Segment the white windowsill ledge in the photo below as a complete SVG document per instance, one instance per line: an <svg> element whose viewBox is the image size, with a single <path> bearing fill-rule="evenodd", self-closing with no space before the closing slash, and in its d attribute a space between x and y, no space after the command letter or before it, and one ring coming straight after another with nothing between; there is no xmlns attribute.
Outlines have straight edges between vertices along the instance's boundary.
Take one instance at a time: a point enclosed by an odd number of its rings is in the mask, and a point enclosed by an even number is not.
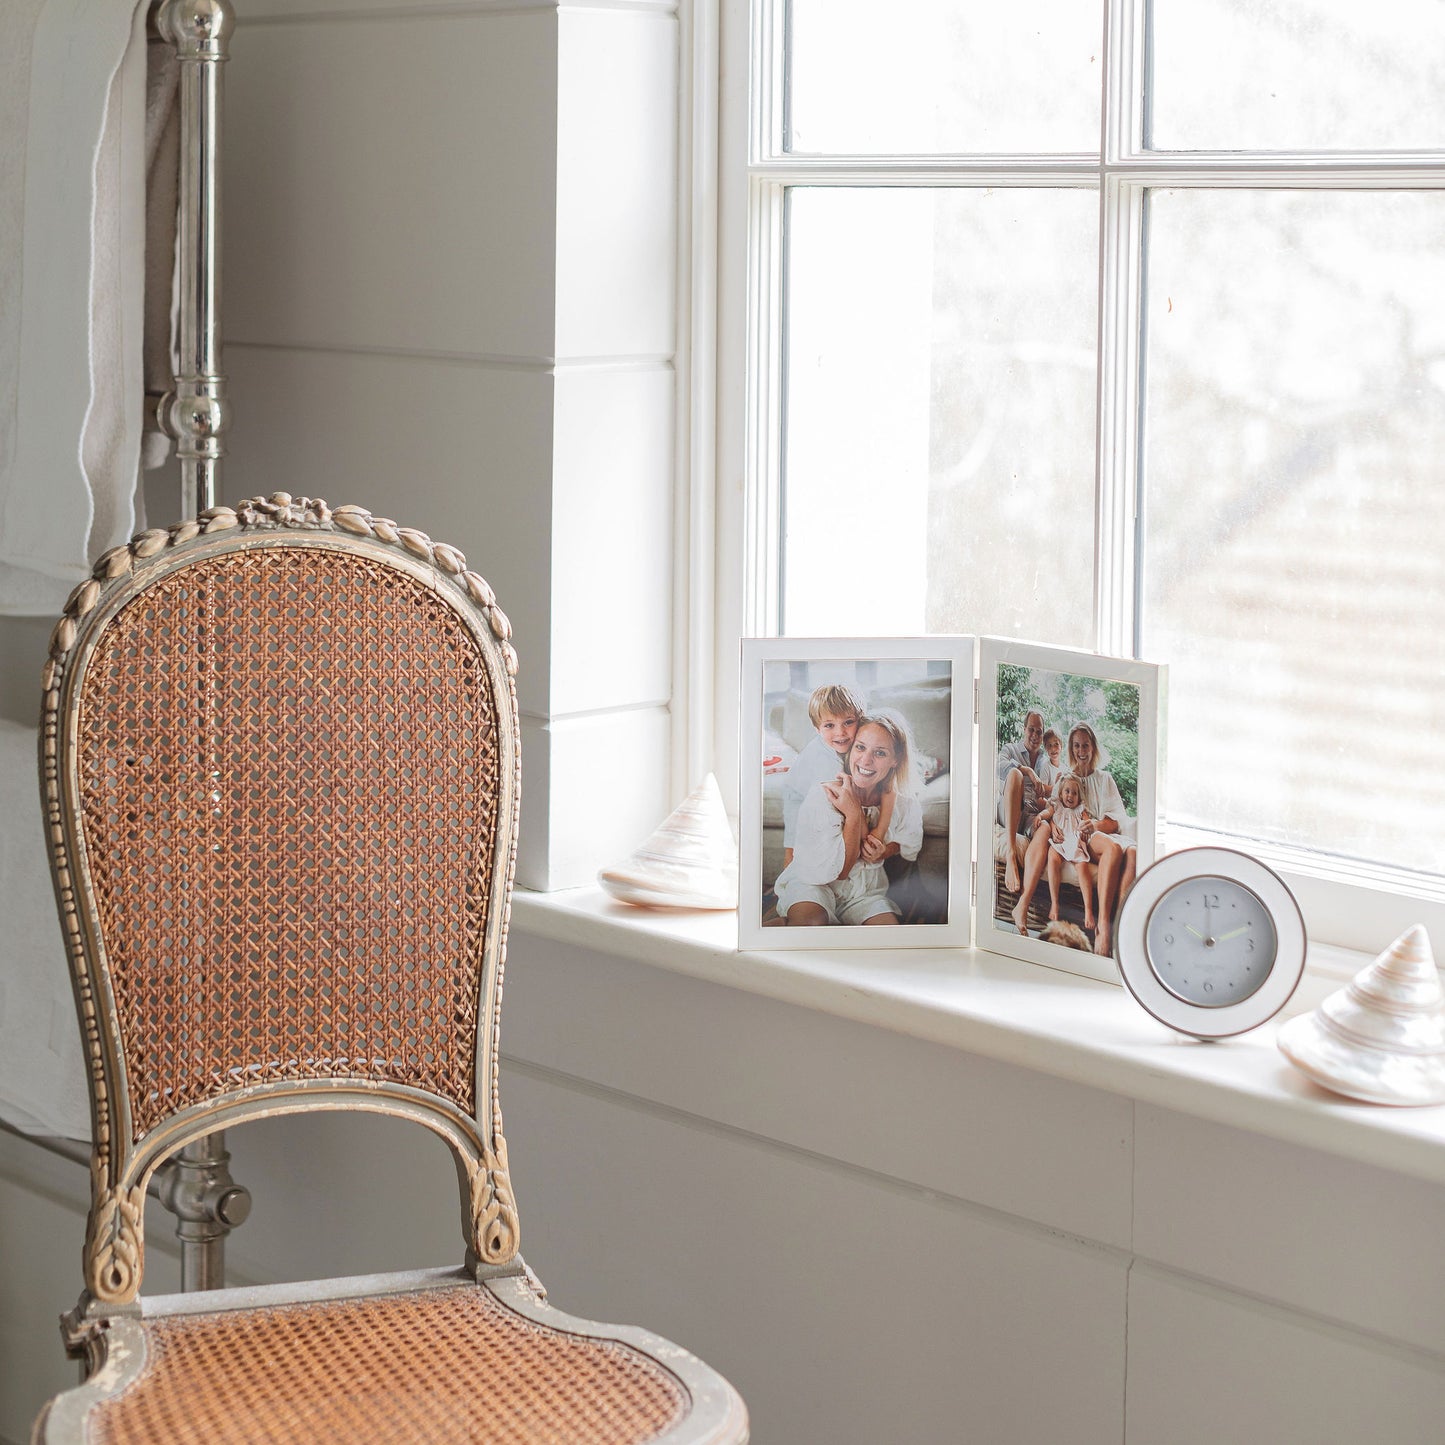
<svg viewBox="0 0 1445 1445"><path fill-rule="evenodd" d="M1278 1022L1313 1007L1368 959L1323 945L1312 946L1310 971L1279 1020L1235 1039L1206 1044L1178 1037L1143 1013L1124 989L974 949L738 952L736 914L644 911L617 903L594 887L544 894L518 890L513 899L512 934L523 933L633 959L663 969L902 1033L1212 1121L1438 1183L1445 1183L1445 1105L1407 1110L1348 1102L1313 1086L1286 1061L1274 1042Z"/></svg>

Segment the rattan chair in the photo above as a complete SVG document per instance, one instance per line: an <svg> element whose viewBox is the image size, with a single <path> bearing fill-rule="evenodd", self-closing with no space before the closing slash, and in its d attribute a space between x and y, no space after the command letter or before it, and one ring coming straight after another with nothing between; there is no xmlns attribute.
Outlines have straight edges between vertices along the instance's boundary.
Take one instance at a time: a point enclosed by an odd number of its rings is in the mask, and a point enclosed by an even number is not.
<svg viewBox="0 0 1445 1445"><path fill-rule="evenodd" d="M54 630L46 676L40 760L52 867L87 1055L95 1139L82 1297L64 1322L68 1348L86 1361L87 1381L47 1404L35 1439L121 1442L350 1441L744 1442L747 1412L733 1388L688 1353L642 1330L587 1323L554 1310L518 1255L519 1228L496 1094L499 1007L518 814L518 726L510 629L489 588L457 551L367 512L280 493L139 537L103 557ZM457 1162L466 1250L462 1268L142 1299L142 1206L152 1170L190 1140L252 1119L318 1109L367 1109L412 1120L442 1136Z"/></svg>

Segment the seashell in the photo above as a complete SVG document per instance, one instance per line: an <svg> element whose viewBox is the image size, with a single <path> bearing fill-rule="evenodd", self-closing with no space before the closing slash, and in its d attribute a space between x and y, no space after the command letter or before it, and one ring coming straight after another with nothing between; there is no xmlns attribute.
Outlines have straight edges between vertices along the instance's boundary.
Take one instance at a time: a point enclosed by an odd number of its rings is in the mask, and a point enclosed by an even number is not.
<svg viewBox="0 0 1445 1445"><path fill-rule="evenodd" d="M132 541L131 550L137 558L147 558L157 555L169 544L170 539L168 529L151 529L137 535Z"/></svg>
<svg viewBox="0 0 1445 1445"><path fill-rule="evenodd" d="M715 776L711 772L657 828L644 843L619 864L599 871L599 885L619 901L646 907L725 910L737 908L737 850Z"/></svg>
<svg viewBox="0 0 1445 1445"><path fill-rule="evenodd" d="M204 534L210 534L215 532L232 528L238 525L238 517L234 510L224 507L213 508L203 527Z"/></svg>
<svg viewBox="0 0 1445 1445"><path fill-rule="evenodd" d="M357 512L343 512L339 510L333 513L333 521L335 525L343 530L357 535L368 536L371 532L371 525L366 516Z"/></svg>
<svg viewBox="0 0 1445 1445"><path fill-rule="evenodd" d="M1396 940L1344 988L1328 996L1314 1012L1291 1020L1279 1030L1278 1045L1289 1061L1318 1084L1348 1097L1379 1104L1422 1105L1445 1102L1445 996L1425 929L1417 924Z"/></svg>
<svg viewBox="0 0 1445 1445"><path fill-rule="evenodd" d="M476 573L468 571L462 575L468 592L474 602L483 607L494 606L496 601L494 592L484 579Z"/></svg>
<svg viewBox="0 0 1445 1445"><path fill-rule="evenodd" d="M397 535L405 549L415 555L424 559L430 559L432 550L431 540L427 534L416 529L408 528L398 528Z"/></svg>

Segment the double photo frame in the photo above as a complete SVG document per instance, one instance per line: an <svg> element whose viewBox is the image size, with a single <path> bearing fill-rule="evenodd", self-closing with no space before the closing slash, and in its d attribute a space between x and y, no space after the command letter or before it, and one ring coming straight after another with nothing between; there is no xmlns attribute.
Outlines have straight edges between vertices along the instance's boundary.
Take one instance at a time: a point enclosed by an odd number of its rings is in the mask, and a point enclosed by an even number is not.
<svg viewBox="0 0 1445 1445"><path fill-rule="evenodd" d="M886 639L760 639L743 641L740 946L750 948L978 947L1092 977L1113 979L1113 926L1127 889L1158 852L1164 669L1147 663L1008 639L936 636Z"/></svg>

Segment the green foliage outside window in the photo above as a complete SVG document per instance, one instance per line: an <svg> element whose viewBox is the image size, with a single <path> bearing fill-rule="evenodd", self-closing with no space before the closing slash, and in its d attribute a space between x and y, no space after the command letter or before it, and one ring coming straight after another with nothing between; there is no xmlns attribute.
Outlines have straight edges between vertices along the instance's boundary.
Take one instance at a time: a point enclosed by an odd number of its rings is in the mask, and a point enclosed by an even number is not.
<svg viewBox="0 0 1445 1445"><path fill-rule="evenodd" d="M1129 815L1137 818L1139 688L1132 684L1002 663L998 667L996 748L1022 737L1024 717L1031 709L1042 713L1046 727L1056 730L1064 741L1065 752L1060 761L1066 763L1068 730L1080 722L1091 725L1107 758L1102 764L1115 780Z"/></svg>

